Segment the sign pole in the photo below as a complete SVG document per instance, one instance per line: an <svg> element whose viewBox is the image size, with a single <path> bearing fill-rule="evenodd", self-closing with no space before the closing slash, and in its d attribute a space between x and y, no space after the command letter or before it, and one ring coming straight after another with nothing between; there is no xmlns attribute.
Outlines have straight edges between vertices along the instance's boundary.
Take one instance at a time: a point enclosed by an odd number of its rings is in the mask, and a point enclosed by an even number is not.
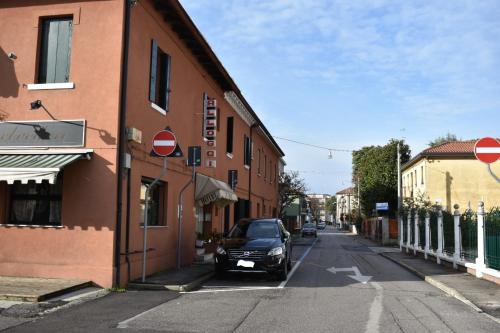
<svg viewBox="0 0 500 333"><path fill-rule="evenodd" d="M142 275L141 282L143 283L145 282L146 274L147 249L147 242L148 220L149 198L151 189L155 186L166 173L167 171L167 158L166 155L163 159L163 166L162 170L160 174L147 188L145 194L145 205L143 231L143 247L142 270Z"/></svg>

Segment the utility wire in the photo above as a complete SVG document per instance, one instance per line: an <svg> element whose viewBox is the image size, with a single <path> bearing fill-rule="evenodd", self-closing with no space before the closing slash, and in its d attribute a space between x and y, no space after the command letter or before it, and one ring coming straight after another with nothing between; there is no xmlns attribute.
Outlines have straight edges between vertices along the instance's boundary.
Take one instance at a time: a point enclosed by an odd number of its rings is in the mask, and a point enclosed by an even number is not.
<svg viewBox="0 0 500 333"><path fill-rule="evenodd" d="M276 139L283 140L295 143L320 149L328 150L328 151L347 152L353 152L353 150L341 149L330 148L316 145L311 144L297 141L295 140L285 138L274 136L272 136Z"/></svg>

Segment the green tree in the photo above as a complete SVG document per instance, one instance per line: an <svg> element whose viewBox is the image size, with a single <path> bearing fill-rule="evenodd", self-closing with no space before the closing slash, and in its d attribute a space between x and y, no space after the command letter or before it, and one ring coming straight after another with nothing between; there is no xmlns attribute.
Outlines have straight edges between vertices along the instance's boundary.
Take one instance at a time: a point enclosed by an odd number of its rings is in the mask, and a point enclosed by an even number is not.
<svg viewBox="0 0 500 333"><path fill-rule="evenodd" d="M298 172L294 171L287 172L280 174L278 183L279 205L279 211L278 215L280 218L284 218L284 214L285 208L289 206L295 199L305 196L305 193L307 190L304 180L300 178Z"/></svg>
<svg viewBox="0 0 500 333"><path fill-rule="evenodd" d="M429 146L432 147L445 143L450 142L459 141L459 140L456 135L452 134L448 132L445 136L441 136L433 140L428 143Z"/></svg>
<svg viewBox="0 0 500 333"><path fill-rule="evenodd" d="M325 209L328 213L333 215L334 217L336 212L337 201L336 196L332 196L332 197L326 199L325 204Z"/></svg>
<svg viewBox="0 0 500 333"><path fill-rule="evenodd" d="M370 216L377 202L388 202L391 216L397 211L397 144L400 143L401 160L401 164L408 162L410 158L410 147L401 140L392 139L384 146L367 146L353 152L353 181L360 190L360 198L362 210L365 216Z"/></svg>

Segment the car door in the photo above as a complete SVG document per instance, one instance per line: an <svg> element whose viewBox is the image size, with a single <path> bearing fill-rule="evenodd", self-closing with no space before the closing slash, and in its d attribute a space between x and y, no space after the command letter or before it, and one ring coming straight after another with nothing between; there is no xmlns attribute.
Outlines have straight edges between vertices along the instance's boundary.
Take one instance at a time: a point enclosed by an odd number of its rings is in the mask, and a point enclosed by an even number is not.
<svg viewBox="0 0 500 333"><path fill-rule="evenodd" d="M291 238L290 234L286 229L281 221L278 221L279 228L283 238L281 238L285 240L285 246L287 253L288 257L291 253Z"/></svg>

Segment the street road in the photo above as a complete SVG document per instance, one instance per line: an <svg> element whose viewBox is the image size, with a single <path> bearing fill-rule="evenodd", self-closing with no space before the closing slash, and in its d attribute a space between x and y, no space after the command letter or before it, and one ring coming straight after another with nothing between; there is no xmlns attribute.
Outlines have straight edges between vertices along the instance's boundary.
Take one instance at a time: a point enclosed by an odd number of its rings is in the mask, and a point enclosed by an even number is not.
<svg viewBox="0 0 500 333"><path fill-rule="evenodd" d="M136 294L138 306L133 308L134 297L114 294L81 306L55 313L42 320L16 327L11 332L77 331L94 331L133 332L153 331L186 332L500 332L499 325L461 302L426 283L399 266L377 254L380 249L370 248L351 235L328 229L319 233L318 239L299 239L293 248L294 268L286 282L273 281L264 275L230 275L221 280L213 279L208 281L198 290L182 294L177 297L170 294L162 296L155 295L155 304L146 309L143 292ZM89 312L89 307L99 314L99 307L112 307L114 297L117 309L124 307L126 311L120 315L116 313L106 320L94 321ZM122 298L127 297L126 304Z"/></svg>

